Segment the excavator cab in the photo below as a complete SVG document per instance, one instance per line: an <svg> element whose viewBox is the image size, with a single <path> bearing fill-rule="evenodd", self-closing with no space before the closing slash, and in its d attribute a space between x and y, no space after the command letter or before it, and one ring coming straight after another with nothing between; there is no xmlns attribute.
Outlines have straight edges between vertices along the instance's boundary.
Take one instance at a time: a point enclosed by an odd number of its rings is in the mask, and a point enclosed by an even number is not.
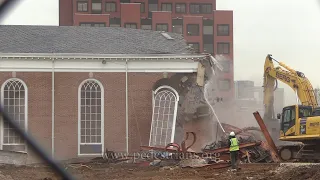
<svg viewBox="0 0 320 180"><path fill-rule="evenodd" d="M295 134L300 132L295 131L298 129L295 125L300 124L301 120L301 119L305 119L308 117L312 117L313 109L311 106L295 105L291 105L293 106L288 106L284 108L283 107L282 115L278 114L276 118L280 119L280 129L281 131L280 136L293 136L298 134ZM303 134L303 131L300 133Z"/></svg>
<svg viewBox="0 0 320 180"><path fill-rule="evenodd" d="M291 131L295 132L291 129L294 128L295 123L296 119L296 107L295 105L293 106L288 106L284 108L283 109L280 124L281 135L285 136L294 135L291 132ZM289 131L290 128L290 132Z"/></svg>

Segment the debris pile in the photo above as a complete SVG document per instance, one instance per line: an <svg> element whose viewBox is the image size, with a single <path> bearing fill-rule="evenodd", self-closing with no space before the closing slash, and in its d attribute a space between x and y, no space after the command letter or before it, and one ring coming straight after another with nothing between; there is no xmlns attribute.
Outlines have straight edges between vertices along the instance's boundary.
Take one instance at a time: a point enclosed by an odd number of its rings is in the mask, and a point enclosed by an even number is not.
<svg viewBox="0 0 320 180"><path fill-rule="evenodd" d="M240 145L247 144L249 145L240 149L240 160L244 163L261 163L266 162L264 163L269 163L273 162L272 158L271 157L270 151L266 149L263 147L264 143L259 141L257 144L257 141L253 139L255 138L249 137L248 138L238 137ZM217 150L228 147L228 141L223 140L225 141L218 141L206 146L206 147L202 150L207 152ZM223 152L226 153L228 152Z"/></svg>
<svg viewBox="0 0 320 180"><path fill-rule="evenodd" d="M252 144L252 146L246 146L245 148L241 148L239 153L243 155L241 156L240 157L242 162L245 163L262 163L264 162L269 163L273 162L273 155L269 149L268 145L263 140L263 136L260 129L256 127L246 127L241 129L234 126L228 124L222 123L223 128L225 129L226 133L230 133L232 131L236 133L238 139L240 144L248 144L246 145ZM229 147L228 146L228 140L224 137L226 136L222 136L220 141L215 142L205 147L204 150L212 150ZM257 135L252 133L251 131L259 132L258 137ZM253 145L258 142L259 142L257 145Z"/></svg>
<svg viewBox="0 0 320 180"><path fill-rule="evenodd" d="M141 146L142 150L146 151L153 152L153 157L158 160L151 162L150 165L163 165L162 161L166 161L170 160L181 167L202 167L208 165L218 167L226 167L230 165L229 163L230 159L228 144L228 139L224 134L219 141L214 142L204 147L201 152L194 152L189 149L194 144L196 140L196 136L194 132L187 132L187 138L183 141L181 145L174 143L169 143L166 147L162 148L157 147ZM232 131L236 132L240 145L239 158L242 163L269 163L274 162L272 154L271 154L267 144L257 139L262 139L262 136L257 137L248 131L254 130L260 132L259 128L254 127L250 127L241 129L235 127L227 124L223 124L227 134ZM188 138L189 134L193 134L193 142L187 148L185 143Z"/></svg>

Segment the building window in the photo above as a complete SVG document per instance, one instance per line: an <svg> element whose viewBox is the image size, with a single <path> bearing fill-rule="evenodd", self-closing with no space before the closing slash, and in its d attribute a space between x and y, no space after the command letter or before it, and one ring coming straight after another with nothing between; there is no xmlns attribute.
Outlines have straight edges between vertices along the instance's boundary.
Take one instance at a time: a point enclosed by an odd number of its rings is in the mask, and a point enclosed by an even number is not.
<svg viewBox="0 0 320 180"><path fill-rule="evenodd" d="M230 43L229 45L229 43L225 43L219 42L221 43L217 43L217 54L229 54Z"/></svg>
<svg viewBox="0 0 320 180"><path fill-rule="evenodd" d="M106 2L105 7L105 11L108 12L116 12L117 8L116 10L116 3L114 2Z"/></svg>
<svg viewBox="0 0 320 180"><path fill-rule="evenodd" d="M189 8L191 8L189 10L191 14L200 14L200 5L198 4L190 4Z"/></svg>
<svg viewBox="0 0 320 180"><path fill-rule="evenodd" d="M211 53L215 52L213 50L213 44L204 44L204 48L203 46L204 50L204 52L209 53L213 54Z"/></svg>
<svg viewBox="0 0 320 180"><path fill-rule="evenodd" d="M141 25L141 29L148 30L152 30L152 19L141 19L141 23L140 21Z"/></svg>
<svg viewBox="0 0 320 180"><path fill-rule="evenodd" d="M231 64L229 60L222 60L224 61L219 61L219 62L222 66L223 70L222 71L226 73L230 72L230 66Z"/></svg>
<svg viewBox="0 0 320 180"><path fill-rule="evenodd" d="M158 11L158 4L148 4L148 11L150 12L154 11Z"/></svg>
<svg viewBox="0 0 320 180"><path fill-rule="evenodd" d="M152 30L152 25L141 25L141 29L146 30Z"/></svg>
<svg viewBox="0 0 320 180"><path fill-rule="evenodd" d="M168 24L156 24L156 31L164 31L168 32Z"/></svg>
<svg viewBox="0 0 320 180"><path fill-rule="evenodd" d="M79 87L79 129L79 143L80 141L78 152L81 155L100 155L103 153L104 135L103 127L104 125L104 92L102 84L96 80L90 79L81 83Z"/></svg>
<svg viewBox="0 0 320 180"><path fill-rule="evenodd" d="M162 3L161 6L161 10L164 11L172 11L172 4L170 3Z"/></svg>
<svg viewBox="0 0 320 180"><path fill-rule="evenodd" d="M16 78L12 78L3 83L1 90L1 101L4 109L8 114L8 115L12 117L23 130L27 131L27 109L28 103L27 105L28 100L27 99L28 95L27 88L26 84L21 80ZM2 150L13 151L19 151L26 152L27 150L25 141L20 135L15 132L14 128L7 123L2 120L1 129L3 134L2 139Z"/></svg>
<svg viewBox="0 0 320 180"><path fill-rule="evenodd" d="M81 23L78 25L82 26L93 27L106 27L106 24L104 23Z"/></svg>
<svg viewBox="0 0 320 180"><path fill-rule="evenodd" d="M149 142L149 146L163 147L170 143L174 142L175 131L177 111L179 96L176 90L169 86L162 86L155 90L153 98L153 112Z"/></svg>
<svg viewBox="0 0 320 180"><path fill-rule="evenodd" d="M113 17L115 18L110 18L109 21L109 26L112 27L120 27L121 25L121 19L119 18L117 18Z"/></svg>
<svg viewBox="0 0 320 180"><path fill-rule="evenodd" d="M93 25L90 23L80 23L79 26L84 26L91 27Z"/></svg>
<svg viewBox="0 0 320 180"><path fill-rule="evenodd" d="M183 34L183 26L181 25L173 25L172 28L172 32L174 33Z"/></svg>
<svg viewBox="0 0 320 180"><path fill-rule="evenodd" d="M203 34L206 35L213 35L213 26L203 26Z"/></svg>
<svg viewBox="0 0 320 180"><path fill-rule="evenodd" d="M86 2L78 1L77 4L77 11L80 12L87 12L88 10L88 3Z"/></svg>
<svg viewBox="0 0 320 180"><path fill-rule="evenodd" d="M101 13L102 9L102 5L101 0L92 0L92 13Z"/></svg>
<svg viewBox="0 0 320 180"><path fill-rule="evenodd" d="M211 14L212 12L212 4L201 4L200 8L201 14Z"/></svg>
<svg viewBox="0 0 320 180"><path fill-rule="evenodd" d="M137 29L137 24L135 23L125 23L125 28L128 28Z"/></svg>
<svg viewBox="0 0 320 180"><path fill-rule="evenodd" d="M93 23L93 27L106 27L106 24L104 23Z"/></svg>
<svg viewBox="0 0 320 180"><path fill-rule="evenodd" d="M140 12L143 13L145 12L145 3L143 2L139 2L140 4Z"/></svg>
<svg viewBox="0 0 320 180"><path fill-rule="evenodd" d="M190 13L193 14L211 14L212 12L212 4L190 4Z"/></svg>
<svg viewBox="0 0 320 180"><path fill-rule="evenodd" d="M188 43L189 46L197 53L201 52L200 51L199 43Z"/></svg>
<svg viewBox="0 0 320 180"><path fill-rule="evenodd" d="M175 13L186 13L186 4L182 3L176 3L175 6Z"/></svg>
<svg viewBox="0 0 320 180"><path fill-rule="evenodd" d="M229 36L229 25L227 24L218 24L217 27L217 36Z"/></svg>
<svg viewBox="0 0 320 180"><path fill-rule="evenodd" d="M231 89L231 84L229 79L222 79L224 80L219 80L218 83L218 87L220 91L227 91Z"/></svg>
<svg viewBox="0 0 320 180"><path fill-rule="evenodd" d="M188 36L199 36L199 25L197 24L187 24L187 30Z"/></svg>

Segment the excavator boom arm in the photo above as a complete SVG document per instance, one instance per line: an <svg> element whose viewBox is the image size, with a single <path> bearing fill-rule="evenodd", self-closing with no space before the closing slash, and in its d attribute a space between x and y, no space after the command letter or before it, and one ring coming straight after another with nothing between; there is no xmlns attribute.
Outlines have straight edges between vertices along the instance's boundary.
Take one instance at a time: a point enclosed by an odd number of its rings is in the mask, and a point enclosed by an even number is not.
<svg viewBox="0 0 320 180"><path fill-rule="evenodd" d="M283 63L277 61L270 56L272 55L268 55L265 60L264 71L264 85L263 83L264 91L264 96L265 114L269 114L268 116L273 113L273 106L274 90L277 80L279 80L284 83L291 87L296 93L302 105L311 106L314 108L318 106L314 90L309 80L305 77L303 73L294 70L289 67ZM281 66L275 67L273 61L275 61ZM273 117L268 117L271 118Z"/></svg>

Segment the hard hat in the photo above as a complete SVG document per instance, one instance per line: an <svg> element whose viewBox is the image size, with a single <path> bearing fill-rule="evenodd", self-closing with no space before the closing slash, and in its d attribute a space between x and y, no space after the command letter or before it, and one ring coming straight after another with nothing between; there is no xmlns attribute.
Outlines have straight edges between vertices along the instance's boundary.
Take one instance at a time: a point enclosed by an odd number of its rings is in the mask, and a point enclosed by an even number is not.
<svg viewBox="0 0 320 180"><path fill-rule="evenodd" d="M235 136L235 134L232 130L232 132L230 132L230 136Z"/></svg>

